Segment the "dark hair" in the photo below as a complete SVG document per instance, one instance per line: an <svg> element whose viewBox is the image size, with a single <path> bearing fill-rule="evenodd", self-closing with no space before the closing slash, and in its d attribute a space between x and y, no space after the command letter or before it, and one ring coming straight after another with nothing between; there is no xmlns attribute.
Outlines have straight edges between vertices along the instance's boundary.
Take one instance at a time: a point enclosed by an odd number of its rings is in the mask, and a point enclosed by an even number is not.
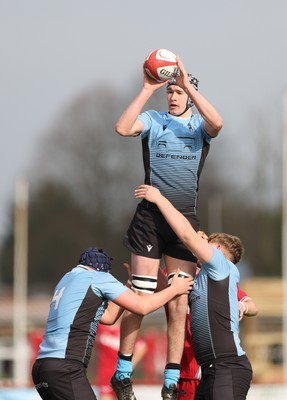
<svg viewBox="0 0 287 400"><path fill-rule="evenodd" d="M239 237L232 235L224 233L212 233L208 238L208 242L211 243L217 243L223 246L228 250L231 255L233 259L231 261L235 264L237 264L241 259L244 253L244 248L241 241Z"/></svg>

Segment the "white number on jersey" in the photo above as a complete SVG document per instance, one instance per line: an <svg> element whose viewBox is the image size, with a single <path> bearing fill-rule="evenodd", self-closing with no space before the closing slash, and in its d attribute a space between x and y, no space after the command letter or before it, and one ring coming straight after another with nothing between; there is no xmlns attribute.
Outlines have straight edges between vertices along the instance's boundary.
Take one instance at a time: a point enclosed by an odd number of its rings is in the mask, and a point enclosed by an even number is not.
<svg viewBox="0 0 287 400"><path fill-rule="evenodd" d="M52 302L55 301L54 309L57 310L59 303L60 300L62 296L65 289L65 287L63 287L60 291L56 290L53 297Z"/></svg>

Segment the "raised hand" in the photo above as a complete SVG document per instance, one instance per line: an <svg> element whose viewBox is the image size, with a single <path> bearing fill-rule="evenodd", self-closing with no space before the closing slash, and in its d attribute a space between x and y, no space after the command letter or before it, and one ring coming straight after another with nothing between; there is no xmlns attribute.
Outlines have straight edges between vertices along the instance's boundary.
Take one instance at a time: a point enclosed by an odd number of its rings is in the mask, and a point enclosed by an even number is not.
<svg viewBox="0 0 287 400"><path fill-rule="evenodd" d="M155 203L156 203L156 201L160 199L161 195L160 191L156 188L148 185L139 185L137 189L136 188L134 193L136 198L144 198L149 201Z"/></svg>
<svg viewBox="0 0 287 400"><path fill-rule="evenodd" d="M190 276L190 277L183 276L185 277L179 277L181 270L178 268L175 273L175 274L172 279L171 284L172 287L176 289L178 295L184 294L188 294L192 289L194 283L194 279Z"/></svg>

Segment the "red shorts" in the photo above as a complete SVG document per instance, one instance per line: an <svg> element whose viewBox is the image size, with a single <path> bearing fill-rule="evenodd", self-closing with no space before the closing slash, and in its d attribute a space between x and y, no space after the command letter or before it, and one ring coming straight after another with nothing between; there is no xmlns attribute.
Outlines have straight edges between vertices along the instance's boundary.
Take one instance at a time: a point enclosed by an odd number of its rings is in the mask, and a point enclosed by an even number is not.
<svg viewBox="0 0 287 400"><path fill-rule="evenodd" d="M179 400L179 399L184 400L193 400L194 398L196 389L199 384L200 380L194 379L188 379L180 378L178 384L177 389L178 387L179 391L177 398Z"/></svg>

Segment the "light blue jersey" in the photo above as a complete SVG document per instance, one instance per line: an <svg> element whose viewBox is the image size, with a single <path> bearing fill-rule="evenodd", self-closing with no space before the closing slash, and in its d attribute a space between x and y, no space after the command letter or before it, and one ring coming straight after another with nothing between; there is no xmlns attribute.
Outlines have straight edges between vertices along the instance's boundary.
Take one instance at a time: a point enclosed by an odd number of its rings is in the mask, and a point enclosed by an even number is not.
<svg viewBox="0 0 287 400"><path fill-rule="evenodd" d="M113 300L128 289L120 282L109 273L93 270L89 270L79 265L65 275L57 285L50 306L46 329L39 351L37 358L56 358L77 360L82 362L87 366L91 355L98 324L108 304L108 300Z"/></svg>
<svg viewBox="0 0 287 400"><path fill-rule="evenodd" d="M211 138L204 129L204 121L200 114L192 114L190 118L185 118L173 116L166 112L158 112L154 110L150 110L140 114L138 118L142 121L144 128L141 134L143 149L143 157L145 172L145 183L156 187L161 191L162 195L169 199L174 206L184 214L190 213L196 214L197 205L198 183L199 179L209 148Z"/></svg>
<svg viewBox="0 0 287 400"><path fill-rule="evenodd" d="M194 285L189 297L189 304L191 308L191 329L193 337L194 349L196 359L199 365L210 363L217 359L233 356L240 356L245 354L240 344L239 331L239 315L237 291L240 275L237 267L225 258L220 250L213 248L213 257L208 263L202 264L200 271L195 280Z"/></svg>

